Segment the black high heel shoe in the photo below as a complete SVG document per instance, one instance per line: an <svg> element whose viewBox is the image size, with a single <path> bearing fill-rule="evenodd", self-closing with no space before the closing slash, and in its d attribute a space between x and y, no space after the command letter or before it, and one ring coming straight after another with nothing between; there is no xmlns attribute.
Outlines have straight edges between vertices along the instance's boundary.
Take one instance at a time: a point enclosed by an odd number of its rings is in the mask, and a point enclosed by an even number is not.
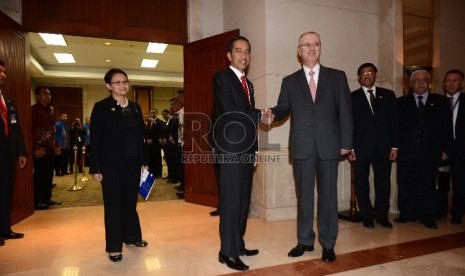
<svg viewBox="0 0 465 276"><path fill-rule="evenodd" d="M131 243L124 243L129 245L130 244L136 245L134 246L138 247L146 247L148 244L148 242L144 240L140 240L142 241Z"/></svg>
<svg viewBox="0 0 465 276"><path fill-rule="evenodd" d="M120 252L119 254L113 255L109 254L109 259L114 262L118 262L122 260L123 255Z"/></svg>

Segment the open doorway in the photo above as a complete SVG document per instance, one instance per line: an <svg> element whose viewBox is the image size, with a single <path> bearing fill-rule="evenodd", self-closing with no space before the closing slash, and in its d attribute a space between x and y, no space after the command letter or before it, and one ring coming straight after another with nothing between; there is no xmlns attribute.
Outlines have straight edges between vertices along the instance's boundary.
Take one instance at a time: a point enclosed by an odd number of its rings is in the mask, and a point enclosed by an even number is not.
<svg viewBox="0 0 465 276"><path fill-rule="evenodd" d="M70 126L74 118L80 118L83 123L86 117L90 116L94 103L109 96L103 80L103 76L109 68L120 68L126 71L130 80L132 93L128 94L129 99L140 103L144 114L148 114L150 109L157 109L161 120L162 110L169 108L169 100L176 96L176 92L183 88L183 46L175 45L168 45L163 53L146 53L148 42L128 41L63 35L67 46L47 45L38 33L29 33L27 37L30 43L31 77L32 88L40 86L49 88L52 94L52 101L55 111L55 121L63 111L68 113L68 125ZM88 164L84 164L84 171L72 170L76 173L62 176L54 176L53 199L63 203L52 208L89 206L102 204L101 188L88 174ZM176 184L167 183L165 179L158 179L155 190L148 200L154 201L178 199L176 195ZM54 53L68 53L73 54L76 63L59 63L55 58ZM143 58L158 60L157 66L153 68L145 68L140 65ZM166 176L166 163L164 163L164 176ZM73 189L77 184L82 190ZM74 151L69 158L74 158Z"/></svg>

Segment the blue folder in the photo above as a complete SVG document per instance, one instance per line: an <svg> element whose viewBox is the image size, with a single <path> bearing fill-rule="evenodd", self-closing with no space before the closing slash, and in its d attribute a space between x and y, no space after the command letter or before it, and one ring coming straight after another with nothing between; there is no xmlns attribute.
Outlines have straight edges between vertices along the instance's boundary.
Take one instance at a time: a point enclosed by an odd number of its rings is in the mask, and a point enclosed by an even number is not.
<svg viewBox="0 0 465 276"><path fill-rule="evenodd" d="M147 200L155 184L156 180L156 178L152 175L154 174L147 174L146 178L144 172L141 177L141 179L139 189L139 193L145 201L146 200Z"/></svg>

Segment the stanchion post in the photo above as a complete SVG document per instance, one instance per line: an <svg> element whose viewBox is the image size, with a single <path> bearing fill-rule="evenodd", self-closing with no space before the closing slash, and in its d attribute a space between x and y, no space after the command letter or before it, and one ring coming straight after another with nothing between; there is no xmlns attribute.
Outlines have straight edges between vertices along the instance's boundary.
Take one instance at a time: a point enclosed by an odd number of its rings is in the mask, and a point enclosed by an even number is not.
<svg viewBox="0 0 465 276"><path fill-rule="evenodd" d="M78 147L76 145L73 147L74 155L74 185L67 191L76 191L84 189L78 185L77 182L78 167L77 160L77 153Z"/></svg>
<svg viewBox="0 0 465 276"><path fill-rule="evenodd" d="M89 180L90 179L86 177L85 170L85 160L86 148L83 144L82 151L82 158L83 162L82 169L83 167L83 172L81 180L81 182L84 182Z"/></svg>
<svg viewBox="0 0 465 276"><path fill-rule="evenodd" d="M354 175L354 167L353 162L350 162L351 170L351 192L350 205L350 209L348 210L343 211L339 212L338 217L341 219L346 220L357 223L361 221L361 219L359 215L359 211L357 209L357 202L355 194Z"/></svg>

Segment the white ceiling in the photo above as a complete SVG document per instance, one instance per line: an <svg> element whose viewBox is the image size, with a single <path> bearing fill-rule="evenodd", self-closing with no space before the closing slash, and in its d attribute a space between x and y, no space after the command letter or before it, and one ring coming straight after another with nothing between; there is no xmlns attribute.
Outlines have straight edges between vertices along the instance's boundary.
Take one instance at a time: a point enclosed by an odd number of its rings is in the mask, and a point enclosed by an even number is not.
<svg viewBox="0 0 465 276"><path fill-rule="evenodd" d="M147 42L139 42L71 36L67 35L64 36L68 46L59 46L47 45L37 33L29 33L28 37L30 44L30 57L32 65L32 78L36 84L47 83L99 84L103 84L103 77L107 70L114 67L123 69L127 74L132 84L169 87L183 87L183 47L178 45L169 45L163 54L146 53ZM72 53L77 63L71 64L59 64L52 53ZM141 68L140 65L143 58L160 60L156 68ZM110 46L105 45L104 42L111 42ZM106 62L107 58L112 62Z"/></svg>

